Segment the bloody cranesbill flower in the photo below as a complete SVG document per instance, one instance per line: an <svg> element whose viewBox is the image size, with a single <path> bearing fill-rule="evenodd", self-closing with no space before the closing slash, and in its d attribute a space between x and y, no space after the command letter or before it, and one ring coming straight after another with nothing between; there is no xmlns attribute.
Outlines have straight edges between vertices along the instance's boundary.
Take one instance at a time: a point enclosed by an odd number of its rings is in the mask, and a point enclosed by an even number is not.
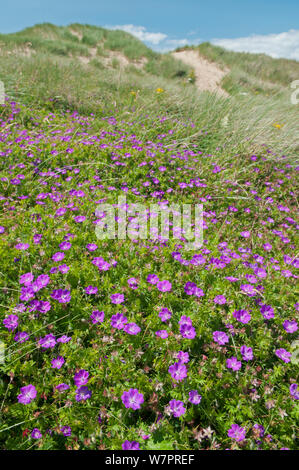
<svg viewBox="0 0 299 470"><path fill-rule="evenodd" d="M56 253L52 256L52 260L56 262L61 261L63 258L64 260L65 254L62 252L58 252Z"/></svg>
<svg viewBox="0 0 299 470"><path fill-rule="evenodd" d="M157 289L162 292L167 292L171 291L172 287L172 284L167 280L163 280L165 281L158 281L156 285Z"/></svg>
<svg viewBox="0 0 299 470"><path fill-rule="evenodd" d="M149 282L151 284L156 284L159 280L158 276L154 274L149 274L147 277L147 282Z"/></svg>
<svg viewBox="0 0 299 470"><path fill-rule="evenodd" d="M56 389L60 392L62 392L68 390L70 388L69 385L68 385L64 383L60 383L62 384L57 384L59 385L55 386L55 390Z"/></svg>
<svg viewBox="0 0 299 470"><path fill-rule="evenodd" d="M92 286L90 285L85 288L85 292L90 295L95 294L97 293L98 289L96 286Z"/></svg>
<svg viewBox="0 0 299 470"><path fill-rule="evenodd" d="M87 370L82 369L75 373L74 378L74 382L77 387L79 387L86 384L88 381L89 374Z"/></svg>
<svg viewBox="0 0 299 470"><path fill-rule="evenodd" d="M296 321L294 320L287 320L283 322L283 327L287 333L293 333L297 331L298 330L298 326Z"/></svg>
<svg viewBox="0 0 299 470"><path fill-rule="evenodd" d="M119 329L119 330L124 328L124 326L127 322L127 318L121 313L116 313L118 314L112 315L111 320L111 324L113 328Z"/></svg>
<svg viewBox="0 0 299 470"><path fill-rule="evenodd" d="M159 338L166 339L168 337L168 333L167 330L159 330L155 332L156 336L161 337Z"/></svg>
<svg viewBox="0 0 299 470"><path fill-rule="evenodd" d="M180 361L178 362L184 363L188 363L189 361L189 354L187 352L179 351L176 356L176 358Z"/></svg>
<svg viewBox="0 0 299 470"><path fill-rule="evenodd" d="M199 394L197 390L191 390L189 393L189 401L193 404L198 404L200 403L202 398Z"/></svg>
<svg viewBox="0 0 299 470"><path fill-rule="evenodd" d="M29 334L25 332L19 332L15 335L14 340L17 342L22 343L28 340L29 338Z"/></svg>
<svg viewBox="0 0 299 470"><path fill-rule="evenodd" d="M192 339L196 336L196 332L194 327L192 325L188 324L184 324L180 326L180 332L183 337L188 339Z"/></svg>
<svg viewBox="0 0 299 470"><path fill-rule="evenodd" d="M228 436L232 439L236 440L237 441L243 441L245 438L246 433L246 429L241 427L237 424L232 424L231 428L228 431Z"/></svg>
<svg viewBox="0 0 299 470"><path fill-rule="evenodd" d="M127 282L128 282L129 287L134 290L138 288L138 281L133 277L131 278L129 278Z"/></svg>
<svg viewBox="0 0 299 470"><path fill-rule="evenodd" d="M57 342L62 343L64 344L69 342L71 339L72 338L67 336L67 335L63 335L57 339Z"/></svg>
<svg viewBox="0 0 299 470"><path fill-rule="evenodd" d="M56 300L58 300L59 303L67 303L71 300L71 296L70 291L62 289L56 289L58 290L53 290L51 297Z"/></svg>
<svg viewBox="0 0 299 470"><path fill-rule="evenodd" d="M82 401L86 401L87 399L91 398L92 392L86 387L88 386L81 386L81 387L77 389L75 398L78 402Z"/></svg>
<svg viewBox="0 0 299 470"><path fill-rule="evenodd" d="M132 388L128 391L123 392L122 396L121 397L122 401L126 408L131 408L134 410L141 408L141 405L144 401L143 394L139 393L138 389L132 389Z"/></svg>
<svg viewBox="0 0 299 470"><path fill-rule="evenodd" d="M159 313L159 316L162 322L165 322L171 318L172 314L166 307L165 307L161 308L161 309Z"/></svg>
<svg viewBox="0 0 299 470"><path fill-rule="evenodd" d="M237 310L233 312L233 315L235 319L244 324L246 324L250 321L251 317L251 316L248 311L244 310Z"/></svg>
<svg viewBox="0 0 299 470"><path fill-rule="evenodd" d="M245 346L247 345L243 345L240 347L240 351L242 355L243 360L248 361L253 359L253 353L252 348Z"/></svg>
<svg viewBox="0 0 299 470"><path fill-rule="evenodd" d="M102 323L104 320L104 312L102 311L94 310L90 316L90 318L93 324L100 323Z"/></svg>
<svg viewBox="0 0 299 470"><path fill-rule="evenodd" d="M42 438L42 434L38 428L34 428L32 431L31 436L31 438L36 439L38 439Z"/></svg>
<svg viewBox="0 0 299 470"><path fill-rule="evenodd" d="M242 366L241 361L238 361L236 357L232 357L232 358L227 359L226 364L227 368L230 368L235 371L238 371L241 367Z"/></svg>
<svg viewBox="0 0 299 470"><path fill-rule="evenodd" d="M185 365L181 362L176 362L178 363L175 363L169 367L168 371L171 375L173 379L177 381L181 381L185 378L187 377L187 369Z"/></svg>
<svg viewBox="0 0 299 470"><path fill-rule="evenodd" d="M21 393L18 396L18 402L24 404L28 404L36 398L37 392L35 386L34 386L30 384L29 385L22 387L20 390Z"/></svg>
<svg viewBox="0 0 299 470"><path fill-rule="evenodd" d="M56 344L56 339L54 335L53 334L49 334L39 340L39 342L40 346L46 349L49 348L53 348Z"/></svg>
<svg viewBox="0 0 299 470"><path fill-rule="evenodd" d="M251 297L256 295L256 290L249 284L243 284L245 285L241 285L241 290L246 294Z"/></svg>
<svg viewBox="0 0 299 470"><path fill-rule="evenodd" d="M224 332L220 331L217 331L213 332L213 337L214 341L221 345L223 345L228 342L229 342L229 338L228 335Z"/></svg>
<svg viewBox="0 0 299 470"><path fill-rule="evenodd" d="M20 276L19 281L19 283L24 285L26 286L30 285L34 278L33 273L32 275L31 271Z"/></svg>
<svg viewBox="0 0 299 470"><path fill-rule="evenodd" d="M226 303L226 299L225 296L221 295L217 295L214 299L214 303L217 304L222 305Z"/></svg>
<svg viewBox="0 0 299 470"><path fill-rule="evenodd" d="M119 293L115 293L117 294L112 294L110 297L112 303L115 304L120 304L124 302L124 295Z"/></svg>
<svg viewBox="0 0 299 470"><path fill-rule="evenodd" d="M170 410L172 413L174 417L179 417L185 413L186 409L183 405L184 405L182 401L173 399L169 403Z"/></svg>
<svg viewBox="0 0 299 470"><path fill-rule="evenodd" d="M294 383L290 385L289 390L290 394L294 399L298 400L299 398L298 384Z"/></svg>
<svg viewBox="0 0 299 470"><path fill-rule="evenodd" d="M130 441L126 440L122 445L122 449L125 450L140 450L139 443L136 441Z"/></svg>
<svg viewBox="0 0 299 470"><path fill-rule="evenodd" d="M136 323L133 322L125 324L124 329L125 332L131 335L135 335L139 333L141 330L141 329Z"/></svg>
<svg viewBox="0 0 299 470"><path fill-rule="evenodd" d="M292 354L283 348L280 348L275 351L276 356L280 358L282 361L286 363L290 362L291 355Z"/></svg>
<svg viewBox="0 0 299 470"><path fill-rule="evenodd" d="M3 323L6 328L10 331L14 331L17 328L18 324L18 316L13 314L11 314L3 320Z"/></svg>
<svg viewBox="0 0 299 470"><path fill-rule="evenodd" d="M274 318L274 312L273 308L269 305L261 305L260 308L260 310L264 318L268 320Z"/></svg>
<svg viewBox="0 0 299 470"><path fill-rule="evenodd" d="M63 357L62 356L58 356L58 357L52 359L51 364L52 364L52 368L60 369L64 363L65 361Z"/></svg>
<svg viewBox="0 0 299 470"><path fill-rule="evenodd" d="M67 426L63 426L60 430L62 434L66 437L71 436L71 427Z"/></svg>

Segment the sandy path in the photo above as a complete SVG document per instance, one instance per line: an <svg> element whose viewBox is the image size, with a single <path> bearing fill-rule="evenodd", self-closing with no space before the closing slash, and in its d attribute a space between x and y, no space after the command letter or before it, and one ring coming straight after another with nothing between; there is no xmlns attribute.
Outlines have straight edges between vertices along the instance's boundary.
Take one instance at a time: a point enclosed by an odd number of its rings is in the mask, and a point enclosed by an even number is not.
<svg viewBox="0 0 299 470"><path fill-rule="evenodd" d="M221 88L219 84L221 80L226 74L229 71L220 69L217 65L211 62L200 56L198 52L194 50L184 50L182 51L172 53L173 57L174 57L180 60L193 68L196 76L196 80L195 84L200 91L206 90L208 91L215 92L225 97L229 96L227 92Z"/></svg>

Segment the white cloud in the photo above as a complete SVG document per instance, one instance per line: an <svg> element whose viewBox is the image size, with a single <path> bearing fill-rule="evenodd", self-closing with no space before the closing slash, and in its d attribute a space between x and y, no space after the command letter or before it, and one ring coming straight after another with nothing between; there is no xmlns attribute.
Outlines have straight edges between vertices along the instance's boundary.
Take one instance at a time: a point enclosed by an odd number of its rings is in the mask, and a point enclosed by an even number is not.
<svg viewBox="0 0 299 470"><path fill-rule="evenodd" d="M150 47L160 52L165 52L173 50L178 47L182 47L188 44L192 44L196 43L198 44L200 40L193 40L191 41L185 38L177 39L179 38L170 38L167 34L159 32L156 33L148 31L144 26L136 26L132 24L127 24L123 25L104 26L108 29L117 30L121 30L126 31L145 43Z"/></svg>
<svg viewBox="0 0 299 470"><path fill-rule="evenodd" d="M248 37L244 37L232 39L214 39L210 41L213 44L218 45L227 49L239 52L264 53L274 58L285 58L299 60L299 30L290 30L290 31L277 34L261 35L252 35Z"/></svg>
<svg viewBox="0 0 299 470"><path fill-rule="evenodd" d="M118 30L122 30L127 32L138 38L139 40L150 43L154 45L157 45L167 38L167 35L163 33L157 32L159 33L148 32L144 26L137 26L130 24L126 24L128 25L121 25L107 26L108 29Z"/></svg>

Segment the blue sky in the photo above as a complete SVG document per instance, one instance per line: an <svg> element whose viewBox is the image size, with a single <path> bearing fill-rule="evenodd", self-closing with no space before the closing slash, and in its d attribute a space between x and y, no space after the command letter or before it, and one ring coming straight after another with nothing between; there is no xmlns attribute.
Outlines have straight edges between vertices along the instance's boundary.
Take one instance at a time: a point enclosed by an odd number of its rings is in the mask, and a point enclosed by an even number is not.
<svg viewBox="0 0 299 470"><path fill-rule="evenodd" d="M247 50L251 52L266 52L273 56L281 56L299 59L299 0L105 0L10 0L0 10L0 33L14 32L37 23L50 22L59 25L65 25L75 22L122 28L131 32L144 41L153 49L164 51L189 43L197 43L208 40L234 50Z"/></svg>

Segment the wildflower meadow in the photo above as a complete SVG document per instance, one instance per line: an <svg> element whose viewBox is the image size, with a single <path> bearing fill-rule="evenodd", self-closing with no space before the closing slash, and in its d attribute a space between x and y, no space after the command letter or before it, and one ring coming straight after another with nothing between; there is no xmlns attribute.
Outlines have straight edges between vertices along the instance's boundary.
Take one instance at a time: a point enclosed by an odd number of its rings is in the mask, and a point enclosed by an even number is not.
<svg viewBox="0 0 299 470"><path fill-rule="evenodd" d="M37 102L7 95L0 109L0 260L1 361L0 366L0 446L6 449L79 450L276 450L296 448L299 388L298 375L298 299L296 295L299 261L296 252L298 221L297 168L292 150L284 151L268 142L230 145L228 134L235 131L209 125L184 111L169 111L167 82L156 78L153 86L146 89L150 113L127 86L124 105L119 96L102 107L81 111L53 96ZM190 207L189 227L192 233L197 227L201 234L201 244L190 249L186 226L174 224L175 214L168 210L173 203L181 209L184 204ZM114 237L105 237L108 206L113 209ZM202 216L197 225L191 216L200 204ZM161 228L161 214L167 214L167 237ZM270 133L283 135L284 129L268 125ZM228 98L218 98L225 108ZM122 236L116 231L122 221ZM150 216L158 223L150 227Z"/></svg>

